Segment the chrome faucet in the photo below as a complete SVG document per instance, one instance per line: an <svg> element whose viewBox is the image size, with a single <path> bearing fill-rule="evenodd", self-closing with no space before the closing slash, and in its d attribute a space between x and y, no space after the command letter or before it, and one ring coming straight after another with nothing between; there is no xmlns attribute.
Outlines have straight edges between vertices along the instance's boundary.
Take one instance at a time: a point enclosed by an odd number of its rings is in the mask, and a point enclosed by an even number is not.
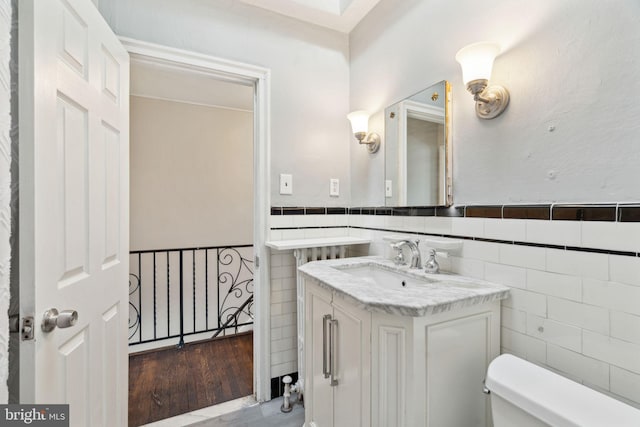
<svg viewBox="0 0 640 427"><path fill-rule="evenodd" d="M398 243L398 248L402 249L405 245L409 248L411 252L411 259L409 263L409 268L422 268L422 264L421 255L418 245L420 240L411 241L413 240L404 240L399 242Z"/></svg>

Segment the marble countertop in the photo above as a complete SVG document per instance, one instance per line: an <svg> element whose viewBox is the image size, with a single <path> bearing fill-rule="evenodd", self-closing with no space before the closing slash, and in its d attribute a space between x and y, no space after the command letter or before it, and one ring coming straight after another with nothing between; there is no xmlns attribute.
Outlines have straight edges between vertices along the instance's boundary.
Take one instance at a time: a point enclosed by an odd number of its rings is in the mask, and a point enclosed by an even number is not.
<svg viewBox="0 0 640 427"><path fill-rule="evenodd" d="M306 280L311 280L327 290L332 291L338 296L359 307L370 311L414 317L434 314L507 298L510 289L506 286L477 279L448 273L432 274L425 273L423 269L411 269L406 266L397 266L390 260L379 257L357 257L310 262L297 268ZM395 271L414 279L427 281L426 283L409 287L382 287L374 284L369 278L356 276L349 273L348 268L373 266L382 270Z"/></svg>

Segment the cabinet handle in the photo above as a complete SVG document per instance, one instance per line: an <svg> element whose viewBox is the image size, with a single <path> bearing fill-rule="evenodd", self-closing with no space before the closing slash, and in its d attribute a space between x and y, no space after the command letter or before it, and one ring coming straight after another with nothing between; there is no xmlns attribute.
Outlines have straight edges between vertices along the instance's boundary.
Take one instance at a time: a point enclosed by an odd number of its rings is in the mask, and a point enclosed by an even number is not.
<svg viewBox="0 0 640 427"><path fill-rule="evenodd" d="M330 386L338 386L338 381L335 377L336 373L337 353L338 349L337 346L338 322L336 319L330 320L330 338L331 342L330 349Z"/></svg>
<svg viewBox="0 0 640 427"><path fill-rule="evenodd" d="M329 366L327 353L330 352L330 343L328 343L327 339L329 331L328 322L330 322L332 316L329 314L323 316L323 346L322 350L323 366L323 372L324 378L329 378L331 374L330 371L330 366Z"/></svg>

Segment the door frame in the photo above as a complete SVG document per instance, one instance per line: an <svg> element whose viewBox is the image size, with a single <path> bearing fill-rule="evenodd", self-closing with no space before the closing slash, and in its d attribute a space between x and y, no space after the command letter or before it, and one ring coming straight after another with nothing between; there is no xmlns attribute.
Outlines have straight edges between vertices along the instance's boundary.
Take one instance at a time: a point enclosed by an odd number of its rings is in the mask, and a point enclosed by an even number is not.
<svg viewBox="0 0 640 427"><path fill-rule="evenodd" d="M151 43L124 37L118 37L130 56L131 62L138 61L150 62L157 65L208 75L217 79L254 86L254 215L253 241L256 260L254 278L254 301L255 313L253 341L254 391L259 402L270 400L270 361L271 357L270 344L270 297L269 254L265 245L268 227L268 215L270 207L270 95L271 73L269 69L261 67Z"/></svg>
<svg viewBox="0 0 640 427"><path fill-rule="evenodd" d="M398 150L399 163L398 164L398 187L399 189L398 202L400 206L408 206L408 163L407 159L408 155L407 138L408 119L411 117L445 125L445 113L443 109L434 107L410 100L400 101L398 125L398 139L399 143ZM446 199L446 178L444 192Z"/></svg>

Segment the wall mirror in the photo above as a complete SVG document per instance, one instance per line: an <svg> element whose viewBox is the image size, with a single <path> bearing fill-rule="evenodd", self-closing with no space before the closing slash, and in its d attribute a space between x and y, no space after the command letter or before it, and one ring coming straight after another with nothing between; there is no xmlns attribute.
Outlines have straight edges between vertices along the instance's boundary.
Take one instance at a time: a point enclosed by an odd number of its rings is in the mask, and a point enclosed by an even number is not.
<svg viewBox="0 0 640 427"><path fill-rule="evenodd" d="M443 80L409 97L390 106L385 109L385 206L448 206L452 204L452 151L451 128L451 92L449 82Z"/></svg>

